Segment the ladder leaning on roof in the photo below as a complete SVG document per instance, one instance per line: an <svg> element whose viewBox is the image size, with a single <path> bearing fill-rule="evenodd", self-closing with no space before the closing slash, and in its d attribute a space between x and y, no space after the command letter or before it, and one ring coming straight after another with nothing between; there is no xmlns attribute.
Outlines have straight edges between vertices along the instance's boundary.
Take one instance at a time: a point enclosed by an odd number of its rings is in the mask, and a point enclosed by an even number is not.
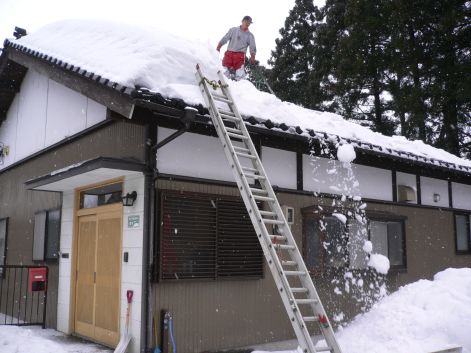
<svg viewBox="0 0 471 353"><path fill-rule="evenodd" d="M208 108L213 124L222 143L225 154L235 177L239 190L252 222L282 300L302 350L306 353L327 352L342 353L317 292L271 185L269 181L257 152L242 118L234 101L226 81L222 73L218 71L219 81L211 81L203 75L198 64L196 70L196 78L200 89ZM328 346L316 348L311 338L309 323L316 322ZM258 203L263 203L265 207L260 207ZM269 229L278 229L270 233Z"/></svg>

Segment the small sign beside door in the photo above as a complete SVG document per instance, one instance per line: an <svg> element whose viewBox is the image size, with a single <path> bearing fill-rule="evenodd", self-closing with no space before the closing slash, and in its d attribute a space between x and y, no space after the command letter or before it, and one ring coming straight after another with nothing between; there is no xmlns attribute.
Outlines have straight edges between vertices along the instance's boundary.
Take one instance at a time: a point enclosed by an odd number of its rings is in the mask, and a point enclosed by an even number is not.
<svg viewBox="0 0 471 353"><path fill-rule="evenodd" d="M140 220L140 215L128 215L127 218L127 222L128 228L133 229L140 228L141 225Z"/></svg>

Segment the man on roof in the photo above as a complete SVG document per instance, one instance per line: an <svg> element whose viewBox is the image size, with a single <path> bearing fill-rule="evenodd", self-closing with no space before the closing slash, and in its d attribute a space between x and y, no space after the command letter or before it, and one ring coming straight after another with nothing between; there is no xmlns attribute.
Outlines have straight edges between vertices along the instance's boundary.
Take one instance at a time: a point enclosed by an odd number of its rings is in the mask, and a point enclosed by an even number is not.
<svg viewBox="0 0 471 353"><path fill-rule="evenodd" d="M240 26L231 28L223 38L219 42L217 46L217 51L220 51L221 47L229 41L228 46L223 58L222 65L226 68L225 75L232 79L239 80L245 78L245 55L248 47L250 50L250 60L251 64L255 64L256 47L254 35L249 31L249 27L252 23L252 18L249 16L244 16Z"/></svg>

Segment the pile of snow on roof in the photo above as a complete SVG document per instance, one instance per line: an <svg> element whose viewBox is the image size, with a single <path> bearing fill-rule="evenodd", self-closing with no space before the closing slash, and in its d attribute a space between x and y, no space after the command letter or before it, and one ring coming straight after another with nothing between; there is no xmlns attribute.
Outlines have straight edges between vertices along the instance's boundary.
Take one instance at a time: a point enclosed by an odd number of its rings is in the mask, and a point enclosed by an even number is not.
<svg viewBox="0 0 471 353"><path fill-rule="evenodd" d="M193 39L182 38L158 29L104 21L84 20L67 20L48 25L33 33L21 38L15 42L30 49L44 53L128 87L142 86L167 98L179 98L191 105L204 104L194 76L195 66L198 62L210 79L216 78L216 72L222 69L219 54L215 49L216 44ZM435 159L461 166L471 167L471 162L425 144L421 141L409 141L399 136L389 137L376 133L365 127L346 121L339 115L311 110L283 101L270 94L258 91L249 81L230 82L233 95L242 114L262 120L270 120L276 123L339 136L343 138L379 146L385 149L408 153L431 159Z"/></svg>

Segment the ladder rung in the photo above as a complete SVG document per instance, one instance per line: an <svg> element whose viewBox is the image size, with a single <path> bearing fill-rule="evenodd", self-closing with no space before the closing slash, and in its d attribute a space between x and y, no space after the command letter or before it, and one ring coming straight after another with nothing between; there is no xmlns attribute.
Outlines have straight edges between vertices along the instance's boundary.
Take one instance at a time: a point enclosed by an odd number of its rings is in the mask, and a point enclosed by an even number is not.
<svg viewBox="0 0 471 353"><path fill-rule="evenodd" d="M287 250L294 250L296 247L294 245L278 244L273 244L273 245L276 249Z"/></svg>
<svg viewBox="0 0 471 353"><path fill-rule="evenodd" d="M230 116L225 114L220 113L221 118L227 120L229 120L233 122L239 122L240 120L240 119L234 116Z"/></svg>
<svg viewBox="0 0 471 353"><path fill-rule="evenodd" d="M236 116L233 112L224 110L222 109L218 109L218 110L221 115L225 115L231 117L236 117Z"/></svg>
<svg viewBox="0 0 471 353"><path fill-rule="evenodd" d="M302 271L284 271L285 275L288 276L302 276L300 275L305 276L306 274L306 272Z"/></svg>
<svg viewBox="0 0 471 353"><path fill-rule="evenodd" d="M267 224L272 224L283 225L284 223L284 221L279 220L275 220L262 218L262 221ZM268 201L274 200L272 199L270 200L265 200ZM266 199L270 199L270 198L267 197ZM254 194L254 198L256 197Z"/></svg>
<svg viewBox="0 0 471 353"><path fill-rule="evenodd" d="M271 201L271 202L275 201L275 199L270 197L265 196L253 195L253 197L255 200L264 201ZM274 221L266 219L268 220L262 219L267 222L264 223L271 223L266 221ZM277 223L272 223L275 224L279 224Z"/></svg>
<svg viewBox="0 0 471 353"><path fill-rule="evenodd" d="M241 130L228 127L226 127L226 130L229 132L238 134L242 134L242 131Z"/></svg>
<svg viewBox="0 0 471 353"><path fill-rule="evenodd" d="M285 236L275 235L270 235L270 237L272 240L273 241L286 241L287 238Z"/></svg>
<svg viewBox="0 0 471 353"><path fill-rule="evenodd" d="M234 150L238 152L249 153L250 153L250 150L246 148L235 146L233 146ZM255 168L254 170L256 171Z"/></svg>
<svg viewBox="0 0 471 353"><path fill-rule="evenodd" d="M238 139L245 140L249 139L249 137L242 135L229 132L227 132L227 135L234 138Z"/></svg>
<svg viewBox="0 0 471 353"><path fill-rule="evenodd" d="M316 346L315 350L316 348L316 352L332 352L332 348L328 347L321 347L317 348Z"/></svg>
<svg viewBox="0 0 471 353"><path fill-rule="evenodd" d="M228 99L228 97L223 94L221 94L213 92L212 95L214 97L216 97Z"/></svg>
<svg viewBox="0 0 471 353"><path fill-rule="evenodd" d="M295 266L298 264L294 261L288 260L282 260L281 262L282 266Z"/></svg>
<svg viewBox="0 0 471 353"><path fill-rule="evenodd" d="M261 210L259 211L262 216L276 216L276 213L271 211L265 211Z"/></svg>
<svg viewBox="0 0 471 353"><path fill-rule="evenodd" d="M309 304L318 303L318 300L314 299L297 299L295 300L297 304Z"/></svg>
<svg viewBox="0 0 471 353"><path fill-rule="evenodd" d="M247 178L257 179L264 180L265 178L264 176L253 174L244 174L246 177Z"/></svg>
<svg viewBox="0 0 471 353"><path fill-rule="evenodd" d="M262 194L266 194L265 195L269 193L266 190L262 189L255 188L251 188L249 189L253 192L252 193Z"/></svg>
<svg viewBox="0 0 471 353"><path fill-rule="evenodd" d="M244 167L243 165L242 170L251 172L256 173L260 172L258 170L258 169L248 167Z"/></svg>
<svg viewBox="0 0 471 353"><path fill-rule="evenodd" d="M237 152L235 154L239 156L240 157L252 159L256 159L258 157L249 154Z"/></svg>
<svg viewBox="0 0 471 353"><path fill-rule="evenodd" d="M308 291L308 289L303 287L295 287L290 290L294 293L307 293Z"/></svg>
<svg viewBox="0 0 471 353"><path fill-rule="evenodd" d="M320 319L316 316L311 316L307 317L303 317L303 320L306 322L318 322L319 320Z"/></svg>
<svg viewBox="0 0 471 353"><path fill-rule="evenodd" d="M217 95L213 94L213 98L214 100L223 102L228 104L232 104L234 103L230 100L222 96Z"/></svg>

